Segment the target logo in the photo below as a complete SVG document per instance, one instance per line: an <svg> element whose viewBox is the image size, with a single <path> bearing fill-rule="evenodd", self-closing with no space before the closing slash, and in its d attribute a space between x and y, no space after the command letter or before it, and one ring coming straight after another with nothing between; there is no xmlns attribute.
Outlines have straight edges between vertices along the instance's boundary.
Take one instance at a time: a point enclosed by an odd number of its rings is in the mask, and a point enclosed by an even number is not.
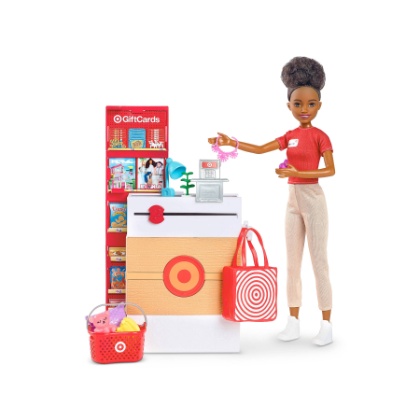
<svg viewBox="0 0 420 420"><path fill-rule="evenodd" d="M238 272L236 280L236 296L235 321L265 321L274 320L277 315L277 289L276 270L262 270L255 269L251 270Z"/></svg>
<svg viewBox="0 0 420 420"><path fill-rule="evenodd" d="M126 349L126 344L123 342L121 341L116 343L114 348L117 353L121 353L125 351Z"/></svg>
<svg viewBox="0 0 420 420"><path fill-rule="evenodd" d="M204 168L209 169L207 168L217 169L219 165L219 162L216 160L208 160L210 161L205 160L207 161L202 161L201 167Z"/></svg>
<svg viewBox="0 0 420 420"><path fill-rule="evenodd" d="M169 261L166 265L163 272L163 280L166 287L173 295L180 297L191 297L200 291L204 284L205 279L204 272L204 268L198 260L189 256L177 256Z"/></svg>

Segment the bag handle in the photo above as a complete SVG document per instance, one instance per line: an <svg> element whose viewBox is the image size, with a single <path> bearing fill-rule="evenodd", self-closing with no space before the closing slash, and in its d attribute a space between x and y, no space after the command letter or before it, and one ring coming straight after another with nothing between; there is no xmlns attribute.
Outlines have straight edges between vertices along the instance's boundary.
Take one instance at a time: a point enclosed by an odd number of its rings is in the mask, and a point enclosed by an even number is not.
<svg viewBox="0 0 420 420"><path fill-rule="evenodd" d="M232 263L232 267L238 267L237 260L239 250L242 246L242 261L240 266L246 265L246 249L245 247L247 242L250 248L254 261L254 265L260 267L257 256L256 251L251 241L247 237L247 233L251 232L255 233L262 249L263 254L264 258L264 267L268 267L268 261L261 236L258 231L253 228L242 228L240 233L238 237L237 246L233 258Z"/></svg>
<svg viewBox="0 0 420 420"><path fill-rule="evenodd" d="M248 231L245 236L246 240L246 244L247 243L253 257L254 264L255 266L259 266L258 260L258 256L254 246L253 245L249 235L249 233ZM245 242L244 245L242 247L242 265L246 265L247 258L246 257L246 251Z"/></svg>
<svg viewBox="0 0 420 420"><path fill-rule="evenodd" d="M237 244L238 254L240 248L242 251L242 265L246 265L246 247L242 243L244 239L243 238L245 237L248 245L253 257L254 263L255 266L259 266L258 260L258 256L254 247L251 240L250 241L247 229L248 231L248 226L246 226L242 228L240 233L238 237Z"/></svg>

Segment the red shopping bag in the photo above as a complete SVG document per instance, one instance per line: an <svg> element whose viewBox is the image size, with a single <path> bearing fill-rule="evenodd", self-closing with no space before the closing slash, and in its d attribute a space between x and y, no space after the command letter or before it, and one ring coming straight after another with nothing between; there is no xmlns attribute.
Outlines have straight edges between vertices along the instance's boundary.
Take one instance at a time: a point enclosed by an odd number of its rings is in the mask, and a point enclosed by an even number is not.
<svg viewBox="0 0 420 420"><path fill-rule="evenodd" d="M277 315L277 268L269 266L266 254L260 234L253 228L242 228L238 238L236 250L232 261L232 265L223 267L222 302L222 315L225 319L237 322L250 321L257 322L272 321L276 319ZM259 265L257 253L251 241L248 237L248 232L253 232L258 239L261 247L264 259L264 265ZM247 244L252 254L254 262L254 266L246 266L246 245ZM240 265L237 264L239 251L242 256Z"/></svg>

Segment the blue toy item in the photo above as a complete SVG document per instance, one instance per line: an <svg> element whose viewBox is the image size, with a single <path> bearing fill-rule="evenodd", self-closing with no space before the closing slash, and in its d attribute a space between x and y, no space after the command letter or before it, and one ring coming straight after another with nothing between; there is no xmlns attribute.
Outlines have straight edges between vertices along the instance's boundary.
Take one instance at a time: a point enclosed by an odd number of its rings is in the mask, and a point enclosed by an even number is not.
<svg viewBox="0 0 420 420"><path fill-rule="evenodd" d="M172 197L175 196L175 190L169 187L169 178L175 179L179 179L186 171L186 167L180 163L174 161L170 158L166 158L165 177L165 187L161 191L162 196Z"/></svg>

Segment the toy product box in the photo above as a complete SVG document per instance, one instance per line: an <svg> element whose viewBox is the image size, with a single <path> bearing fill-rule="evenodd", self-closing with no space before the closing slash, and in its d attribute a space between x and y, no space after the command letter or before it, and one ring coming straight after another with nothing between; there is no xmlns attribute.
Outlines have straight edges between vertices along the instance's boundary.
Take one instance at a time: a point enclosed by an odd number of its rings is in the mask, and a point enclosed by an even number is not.
<svg viewBox="0 0 420 420"><path fill-rule="evenodd" d="M108 254L111 262L112 261L125 261L126 259L126 248L124 247L109 247L108 250Z"/></svg>
<svg viewBox="0 0 420 420"><path fill-rule="evenodd" d="M149 157L147 158L137 158L137 166L138 170L137 175L137 189L142 191L159 193L162 189L164 185L165 163L165 158L153 158Z"/></svg>
<svg viewBox="0 0 420 420"><path fill-rule="evenodd" d="M136 158L110 158L108 165L110 171L109 186L109 190L116 189L135 190Z"/></svg>
<svg viewBox="0 0 420 420"><path fill-rule="evenodd" d="M109 227L108 231L113 232L126 232L127 226L127 203L119 203L111 202L109 204L110 214Z"/></svg>
<svg viewBox="0 0 420 420"><path fill-rule="evenodd" d="M126 285L126 267L121 265L117 265L115 266L111 266L110 271L110 288L113 289L125 289Z"/></svg>

